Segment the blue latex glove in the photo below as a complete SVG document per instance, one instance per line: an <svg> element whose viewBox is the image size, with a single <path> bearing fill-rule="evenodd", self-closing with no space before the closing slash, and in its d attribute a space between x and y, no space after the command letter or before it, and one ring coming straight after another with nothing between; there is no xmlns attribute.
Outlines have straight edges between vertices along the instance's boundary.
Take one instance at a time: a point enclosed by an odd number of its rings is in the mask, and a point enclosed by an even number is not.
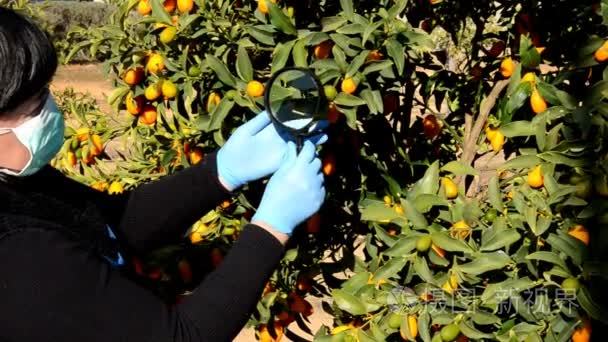
<svg viewBox="0 0 608 342"><path fill-rule="evenodd" d="M269 227L284 234L291 235L296 226L303 222L319 210L325 198L324 178L321 172L321 160L317 157L315 145L307 140L298 156L294 142L289 142L287 153L279 170L273 175L268 183L258 210L252 219L252 223L264 227Z"/></svg>
<svg viewBox="0 0 608 342"><path fill-rule="evenodd" d="M217 159L218 173L221 181L228 190L232 191L249 182L267 177L278 170L285 154L289 137L283 132L279 132L271 122L268 114L264 111L248 122L239 127L218 152ZM320 134L307 139L318 145L327 141L328 137L324 134Z"/></svg>

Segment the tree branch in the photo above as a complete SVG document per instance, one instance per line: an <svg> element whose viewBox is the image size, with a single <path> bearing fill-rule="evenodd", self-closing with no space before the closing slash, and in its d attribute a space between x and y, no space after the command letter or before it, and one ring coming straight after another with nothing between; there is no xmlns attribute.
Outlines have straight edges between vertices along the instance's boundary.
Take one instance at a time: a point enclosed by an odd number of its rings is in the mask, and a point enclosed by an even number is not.
<svg viewBox="0 0 608 342"><path fill-rule="evenodd" d="M510 80L502 80L497 82L489 95L482 101L479 114L468 136L465 136L463 149L463 153L461 157L461 162L467 165L471 165L476 154L477 148L477 142L484 126L490 113L494 107L499 96L507 86ZM465 181L463 177L459 177L456 182L460 184Z"/></svg>

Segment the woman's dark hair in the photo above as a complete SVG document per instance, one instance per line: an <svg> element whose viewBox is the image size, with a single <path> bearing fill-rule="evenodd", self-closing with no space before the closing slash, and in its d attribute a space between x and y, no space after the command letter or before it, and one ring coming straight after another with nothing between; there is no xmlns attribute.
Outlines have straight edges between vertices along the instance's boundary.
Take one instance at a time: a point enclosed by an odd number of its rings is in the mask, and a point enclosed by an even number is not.
<svg viewBox="0 0 608 342"><path fill-rule="evenodd" d="M4 113L14 109L33 96L39 93L51 80L56 71L58 62L56 52L51 41L45 32L36 25L33 21L10 9L0 7L0 117Z"/></svg>

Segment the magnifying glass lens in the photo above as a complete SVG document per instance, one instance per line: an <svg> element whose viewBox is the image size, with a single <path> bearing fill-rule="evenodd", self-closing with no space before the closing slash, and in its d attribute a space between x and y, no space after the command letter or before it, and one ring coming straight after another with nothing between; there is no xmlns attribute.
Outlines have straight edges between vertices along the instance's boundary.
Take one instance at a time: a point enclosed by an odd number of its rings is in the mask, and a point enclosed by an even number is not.
<svg viewBox="0 0 608 342"><path fill-rule="evenodd" d="M305 137L320 133L326 127L327 103L322 85L315 75L312 70L301 68L287 68L278 72L271 78L265 98L265 106L275 125L291 134L295 139L299 149L302 145L302 141Z"/></svg>
<svg viewBox="0 0 608 342"><path fill-rule="evenodd" d="M311 73L300 70L287 70L279 74L274 80L270 87L270 108L272 113L276 120L292 130L300 130L311 124L317 111L319 110L320 93L317 81Z"/></svg>

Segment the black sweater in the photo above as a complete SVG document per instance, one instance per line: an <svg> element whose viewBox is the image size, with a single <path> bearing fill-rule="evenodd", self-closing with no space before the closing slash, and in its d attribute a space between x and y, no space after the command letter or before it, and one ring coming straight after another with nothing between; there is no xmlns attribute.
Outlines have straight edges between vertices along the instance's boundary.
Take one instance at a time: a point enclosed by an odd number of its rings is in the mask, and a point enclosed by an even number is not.
<svg viewBox="0 0 608 342"><path fill-rule="evenodd" d="M270 233L255 225L248 225L218 268L207 276L193 294L171 308L149 291L139 286L103 259L99 251L107 251L110 245L100 234L110 224L120 241L139 254L179 240L191 224L229 195L218 182L214 155L210 155L201 165L179 172L120 196L110 196L68 179L50 167L33 176L0 183L0 341L209 341L228 341L233 339L247 321L259 298L265 283L283 256L283 247Z"/></svg>

